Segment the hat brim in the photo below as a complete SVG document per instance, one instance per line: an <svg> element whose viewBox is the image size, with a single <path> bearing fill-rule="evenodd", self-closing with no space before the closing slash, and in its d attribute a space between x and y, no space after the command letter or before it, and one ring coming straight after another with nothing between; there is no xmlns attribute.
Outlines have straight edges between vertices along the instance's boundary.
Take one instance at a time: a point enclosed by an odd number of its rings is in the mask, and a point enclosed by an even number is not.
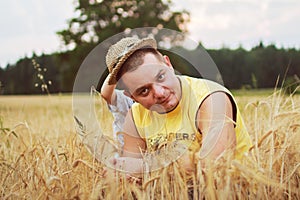
<svg viewBox="0 0 300 200"><path fill-rule="evenodd" d="M129 57L136 51L140 49L146 48L150 48L157 49L157 45L155 40L152 38L146 38L142 39L133 45L124 52L123 55L121 55L119 59L114 65L114 66L110 68L112 69L110 73L111 75L108 81L109 86L110 85L118 83L117 82L116 78L118 73L122 66Z"/></svg>

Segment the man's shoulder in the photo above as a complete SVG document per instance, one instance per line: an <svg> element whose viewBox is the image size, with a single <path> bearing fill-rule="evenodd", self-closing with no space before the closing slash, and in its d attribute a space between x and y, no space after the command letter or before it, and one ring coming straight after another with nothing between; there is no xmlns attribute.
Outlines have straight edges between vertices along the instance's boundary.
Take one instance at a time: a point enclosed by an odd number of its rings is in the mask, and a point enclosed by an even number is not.
<svg viewBox="0 0 300 200"><path fill-rule="evenodd" d="M178 76L183 83L185 82L192 87L206 88L211 91L218 90L223 90L228 91L228 90L222 83L218 83L218 82L203 78L199 78L190 76L182 75L180 75Z"/></svg>
<svg viewBox="0 0 300 200"><path fill-rule="evenodd" d="M134 102L136 103L133 103L131 108L132 112L139 112L139 113L143 111L144 113L144 109L146 112L146 110L140 103Z"/></svg>

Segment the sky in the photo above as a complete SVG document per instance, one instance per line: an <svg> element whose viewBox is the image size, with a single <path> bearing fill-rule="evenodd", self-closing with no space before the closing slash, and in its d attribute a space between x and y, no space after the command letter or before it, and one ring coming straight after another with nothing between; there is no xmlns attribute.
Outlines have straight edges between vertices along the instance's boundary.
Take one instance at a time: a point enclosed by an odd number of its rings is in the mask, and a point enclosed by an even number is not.
<svg viewBox="0 0 300 200"><path fill-rule="evenodd" d="M190 12L191 20L188 26L189 34L190 39L201 42L206 49L227 47L232 49L241 46L249 50L261 41L265 44L275 44L277 47L294 48L300 49L300 0L173 0L172 10L180 10L184 9ZM33 51L38 55L42 53L50 53L63 50L62 42L55 32L66 29L68 20L75 16L74 9L74 0L12 0L6 1L2 0L0 3L0 25L1 29L0 34L0 66L5 67L8 63L13 64L25 56L31 56Z"/></svg>

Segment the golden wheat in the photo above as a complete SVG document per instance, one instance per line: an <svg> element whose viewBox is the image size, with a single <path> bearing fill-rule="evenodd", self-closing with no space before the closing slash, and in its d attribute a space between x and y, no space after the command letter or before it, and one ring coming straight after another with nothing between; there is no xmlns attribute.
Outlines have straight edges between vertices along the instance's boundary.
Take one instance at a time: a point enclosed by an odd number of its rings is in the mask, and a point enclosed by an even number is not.
<svg viewBox="0 0 300 200"><path fill-rule="evenodd" d="M114 173L110 171L103 175L103 165L95 160L86 149L77 136L74 127L70 96L0 96L0 115L1 119L0 136L0 199L194 199L300 199L300 193L300 96L284 96L279 91L275 91L273 95L266 97L238 97L237 99L253 142L251 150L242 161L228 159L224 156L214 162L209 162L203 170L198 163L196 172L190 175L184 174L176 162L163 169L144 175L142 183L136 183L128 182L122 173Z"/></svg>

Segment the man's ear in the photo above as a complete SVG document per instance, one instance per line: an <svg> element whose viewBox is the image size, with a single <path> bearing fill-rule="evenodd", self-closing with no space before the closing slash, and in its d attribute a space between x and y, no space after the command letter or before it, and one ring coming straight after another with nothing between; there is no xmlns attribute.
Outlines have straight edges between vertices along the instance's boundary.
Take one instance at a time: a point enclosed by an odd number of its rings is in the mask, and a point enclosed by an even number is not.
<svg viewBox="0 0 300 200"><path fill-rule="evenodd" d="M164 55L163 57L165 61L165 63L168 65L166 66L172 67L172 65L170 59L167 55Z"/></svg>
<svg viewBox="0 0 300 200"><path fill-rule="evenodd" d="M125 90L124 89L124 93L123 91L124 95L125 95L132 99L136 102L137 102L135 98L131 95L129 91Z"/></svg>
<svg viewBox="0 0 300 200"><path fill-rule="evenodd" d="M174 71L174 69L171 62L169 57L166 55L163 56L163 57L165 61L166 64L173 73Z"/></svg>
<svg viewBox="0 0 300 200"><path fill-rule="evenodd" d="M126 90L124 90L123 93L125 95L131 98L132 98L132 95Z"/></svg>

